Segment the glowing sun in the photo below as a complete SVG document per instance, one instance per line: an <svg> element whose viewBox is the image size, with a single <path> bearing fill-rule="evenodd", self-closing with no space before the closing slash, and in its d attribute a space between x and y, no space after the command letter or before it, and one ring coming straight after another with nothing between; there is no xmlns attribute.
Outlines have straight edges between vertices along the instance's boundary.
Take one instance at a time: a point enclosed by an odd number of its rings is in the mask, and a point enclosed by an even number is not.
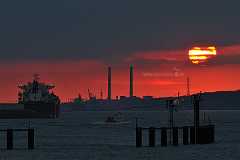
<svg viewBox="0 0 240 160"><path fill-rule="evenodd" d="M194 47L191 49L190 49L188 53L189 59L193 64L198 64L206 62L207 60L217 55L216 48L212 46L210 47L204 47L202 48L198 47Z"/></svg>

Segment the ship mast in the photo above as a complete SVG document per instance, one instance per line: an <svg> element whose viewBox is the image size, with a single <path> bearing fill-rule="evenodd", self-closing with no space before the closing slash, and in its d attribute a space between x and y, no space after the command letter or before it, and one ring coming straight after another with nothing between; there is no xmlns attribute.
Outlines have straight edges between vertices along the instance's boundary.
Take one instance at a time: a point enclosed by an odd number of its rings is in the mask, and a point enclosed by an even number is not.
<svg viewBox="0 0 240 160"><path fill-rule="evenodd" d="M40 80L39 75L40 74L34 74L33 77L34 82L35 81L39 81Z"/></svg>

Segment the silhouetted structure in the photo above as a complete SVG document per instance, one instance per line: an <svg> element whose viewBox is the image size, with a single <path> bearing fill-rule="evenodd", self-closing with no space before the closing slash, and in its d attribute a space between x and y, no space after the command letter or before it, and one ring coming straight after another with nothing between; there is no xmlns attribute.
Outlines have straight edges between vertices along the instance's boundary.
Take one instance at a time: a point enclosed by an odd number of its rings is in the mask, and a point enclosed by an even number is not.
<svg viewBox="0 0 240 160"><path fill-rule="evenodd" d="M136 127L136 147L141 147L142 145L142 128L140 127Z"/></svg>
<svg viewBox="0 0 240 160"><path fill-rule="evenodd" d="M0 132L5 132L6 134L6 148L7 150L11 150L14 149L14 134L15 136L14 132L27 132L27 143L28 149L32 150L33 148L34 150L34 141L35 137L34 134L34 130L33 128L30 128L26 129L6 129L0 130Z"/></svg>
<svg viewBox="0 0 240 160"><path fill-rule="evenodd" d="M174 110L175 108L173 99L168 100L166 101L167 103L167 107L169 111L169 128L171 128L169 134L170 137L174 136L173 135L174 121ZM172 140L172 138L168 139L171 141ZM173 142L171 142L169 142L171 143Z"/></svg>
<svg viewBox="0 0 240 160"><path fill-rule="evenodd" d="M194 103L193 101L194 109L194 125L195 139L195 143L198 144L199 142L199 124L200 126L199 121L199 110L200 96L202 95L194 95L193 97Z"/></svg>
<svg viewBox="0 0 240 160"><path fill-rule="evenodd" d="M111 67L108 67L108 100L111 100Z"/></svg>
<svg viewBox="0 0 240 160"><path fill-rule="evenodd" d="M149 147L154 147L157 139L155 137L158 130L160 130L161 142L161 146L164 147L168 145L168 140L172 138L172 143L169 143L174 146L178 146L180 142L181 143L185 145L192 144L207 144L214 143L215 139L214 134L215 134L214 130L215 126L213 125L205 125L199 127L199 138L198 143L196 143L195 138L195 131L193 126L174 127L173 129L172 136L168 136L167 132L173 128L165 127L159 127L161 128L152 127L148 128L136 127L136 147L141 147L144 145L142 140L144 135L146 135L147 135L146 133L144 134L144 130L148 132L148 144ZM189 136L189 130L190 132L190 139ZM179 137L180 134L183 137ZM160 134L158 133L157 133L158 136ZM178 140L182 139L182 141Z"/></svg>
<svg viewBox="0 0 240 160"><path fill-rule="evenodd" d="M50 94L50 90L54 88L56 86L45 84L46 83L41 83L40 84L38 75L34 75L34 78L32 82L30 82L27 84L19 86L19 87L22 91L22 97L18 99L20 100L19 103L23 104L25 110L30 110L36 112L40 115L42 115L39 117L52 118L56 118L59 116L60 108L59 110L60 101L59 97L54 94L53 92L51 93ZM27 114L26 117L27 119Z"/></svg>
<svg viewBox="0 0 240 160"><path fill-rule="evenodd" d="M133 65L130 65L130 86L129 91L130 89L129 93L130 91L129 96L132 97L133 97Z"/></svg>
<svg viewBox="0 0 240 160"><path fill-rule="evenodd" d="M141 131L148 130L149 134L149 147L154 147L155 145L155 134L156 130L161 130L161 146L167 146L169 139L169 143L175 146L178 146L179 142L179 130L181 134L182 132L182 142L184 145L193 144L205 144L214 143L215 139L215 126L213 125L201 125L200 127L199 116L199 105L201 93L193 96L194 114L194 124L193 126L189 126L177 127L173 125L173 121L172 123L171 121L169 127L162 127L158 128L154 127L147 128L143 128L139 127L136 123L136 147L141 147L142 145L142 136L146 134L141 133L143 132ZM173 104L171 100L167 100L167 106L171 108ZM168 130L170 134L168 137L167 133L167 129ZM170 115L171 119L173 119L172 115ZM190 140L189 137L189 131L190 133Z"/></svg>
<svg viewBox="0 0 240 160"><path fill-rule="evenodd" d="M44 83L40 83L37 75L35 75L33 81L31 82L26 83L28 84L18 86L21 90L18 95L18 104L20 105L14 104L18 107L15 109L10 109L11 107L6 104L6 109L1 109L0 112L0 119L5 119L32 118L55 118L59 117L60 109L60 98L53 93L54 92L50 93L50 89L52 89L55 87L52 85L48 85Z"/></svg>
<svg viewBox="0 0 240 160"><path fill-rule="evenodd" d="M155 128L154 127L150 127L149 130L149 147L154 147L155 145Z"/></svg>
<svg viewBox="0 0 240 160"><path fill-rule="evenodd" d="M161 130L161 146L163 147L167 146L167 128L163 127Z"/></svg>
<svg viewBox="0 0 240 160"><path fill-rule="evenodd" d="M190 79L191 78L187 77L187 96L190 96Z"/></svg>
<svg viewBox="0 0 240 160"><path fill-rule="evenodd" d="M189 143L188 138L189 134L189 130L187 126L184 126L183 129L183 143L184 145L188 145Z"/></svg>

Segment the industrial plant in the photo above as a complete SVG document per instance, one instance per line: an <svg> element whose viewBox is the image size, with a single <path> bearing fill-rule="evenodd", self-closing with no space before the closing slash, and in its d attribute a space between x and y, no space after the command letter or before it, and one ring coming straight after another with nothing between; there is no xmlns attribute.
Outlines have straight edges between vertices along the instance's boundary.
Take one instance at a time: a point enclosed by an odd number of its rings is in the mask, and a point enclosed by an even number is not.
<svg viewBox="0 0 240 160"><path fill-rule="evenodd" d="M79 93L78 97L67 103L62 104L68 106L70 106L75 110L96 109L96 110L113 109L137 109L141 108L148 109L166 109L167 106L166 101L169 100L175 100L178 104L178 109L192 109L192 95L190 87L190 77L187 77L186 82L186 95L179 95L175 97L155 97L147 95L148 96L138 97L134 95L134 69L133 65L130 65L129 70L129 96L116 96L116 98L112 98L112 68L110 67L107 68L107 96L104 100L102 90L100 98L96 98L98 97L88 89L88 99L83 99ZM203 92L202 97L206 100L202 104L202 109L209 109L226 108L226 101L228 105L227 109L228 108L235 108L239 105L236 103L236 99L240 97L240 91L236 90L237 91L225 91L207 92ZM225 100L224 100L220 97L225 97ZM227 100L226 97L230 97Z"/></svg>
<svg viewBox="0 0 240 160"><path fill-rule="evenodd" d="M185 100L187 96L178 97L164 97L156 98L152 96L148 96L138 97L134 95L134 69L133 65L130 65L129 70L129 95L127 96L116 96L116 99L112 98L112 68L110 67L107 68L107 95L106 99L102 98L102 91L101 94L101 98L98 99L88 88L88 99L83 99L80 95L71 102L66 103L72 106L75 110L81 109L94 109L92 108L99 109L131 109L144 108L149 109L147 108L165 109L166 107L166 100L171 99L182 99L185 97ZM189 83L189 78L188 80L188 85ZM190 92L188 96L189 97L190 96ZM190 103L189 106L191 105Z"/></svg>

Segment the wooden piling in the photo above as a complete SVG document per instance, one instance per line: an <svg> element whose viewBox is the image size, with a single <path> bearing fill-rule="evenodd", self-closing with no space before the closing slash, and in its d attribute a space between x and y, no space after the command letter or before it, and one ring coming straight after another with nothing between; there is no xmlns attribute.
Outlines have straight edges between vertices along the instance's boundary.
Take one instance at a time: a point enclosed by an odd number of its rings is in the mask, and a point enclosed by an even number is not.
<svg viewBox="0 0 240 160"><path fill-rule="evenodd" d="M188 126L184 126L183 129L183 143L184 145L188 145L189 143L188 137L189 133L189 128L188 130L189 127Z"/></svg>
<svg viewBox="0 0 240 160"><path fill-rule="evenodd" d="M149 147L154 147L155 145L155 128L154 127L150 127L149 130Z"/></svg>
<svg viewBox="0 0 240 160"><path fill-rule="evenodd" d="M177 146L178 144L178 129L179 128L175 127L171 130L173 130L172 135L173 133L172 138L173 136L173 141L172 141L174 146Z"/></svg>
<svg viewBox="0 0 240 160"><path fill-rule="evenodd" d="M190 127L190 144L195 144L195 127Z"/></svg>
<svg viewBox="0 0 240 160"><path fill-rule="evenodd" d="M6 136L7 138L7 150L12 150L13 148L13 129L7 129L7 133L6 131L7 135Z"/></svg>
<svg viewBox="0 0 240 160"><path fill-rule="evenodd" d="M215 126L214 125L210 125L211 137L210 135L211 139L210 137L210 142L213 143L215 142Z"/></svg>
<svg viewBox="0 0 240 160"><path fill-rule="evenodd" d="M34 149L34 129L28 129L28 149Z"/></svg>
<svg viewBox="0 0 240 160"><path fill-rule="evenodd" d="M167 128L163 127L165 128L161 128L161 146L167 146Z"/></svg>
<svg viewBox="0 0 240 160"><path fill-rule="evenodd" d="M199 124L200 126L199 119L199 112L200 96L202 95L195 95L193 96L194 100L194 129L195 137L194 135L195 141L194 141L195 143L193 144L199 144Z"/></svg>
<svg viewBox="0 0 240 160"><path fill-rule="evenodd" d="M136 127L136 147L141 147L142 145L142 128L140 127Z"/></svg>

